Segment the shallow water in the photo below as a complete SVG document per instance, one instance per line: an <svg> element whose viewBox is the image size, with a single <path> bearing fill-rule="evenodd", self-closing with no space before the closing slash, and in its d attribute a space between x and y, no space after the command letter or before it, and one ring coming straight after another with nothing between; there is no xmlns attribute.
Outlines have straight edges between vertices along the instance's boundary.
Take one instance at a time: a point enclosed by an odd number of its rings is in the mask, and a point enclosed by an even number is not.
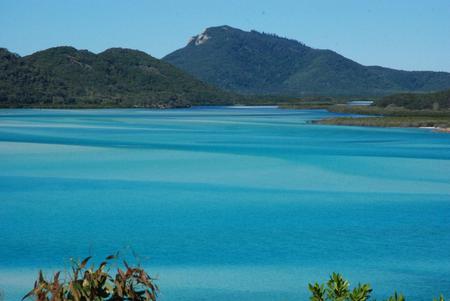
<svg viewBox="0 0 450 301"><path fill-rule="evenodd" d="M324 281L332 271L342 272L353 284L370 281L379 300L397 289L413 300L429 300L441 292L450 297L450 135L418 129L388 129L310 125L307 121L335 115L324 111L281 110L274 108L234 108L218 107L160 111L141 110L0 110L0 287L7 301L19 299L32 285L38 269L43 268L49 272L67 266L69 259L93 255L101 258L117 250L130 254L133 250L152 275L158 275L163 300L307 300L307 282Z"/></svg>

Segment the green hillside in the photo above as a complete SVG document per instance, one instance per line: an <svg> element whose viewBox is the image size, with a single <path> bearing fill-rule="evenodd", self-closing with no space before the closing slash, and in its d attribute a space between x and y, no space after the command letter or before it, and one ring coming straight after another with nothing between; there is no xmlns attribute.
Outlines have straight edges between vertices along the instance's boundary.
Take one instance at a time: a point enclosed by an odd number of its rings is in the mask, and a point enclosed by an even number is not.
<svg viewBox="0 0 450 301"><path fill-rule="evenodd" d="M12 53L5 49L0 49L0 106L5 107L33 106L38 107L126 107L134 106L145 107L164 107L185 106L197 104L223 104L233 102L234 95L222 91L200 81L171 65L155 58L141 51L117 48L109 49L99 54L95 54L85 50L78 50L72 47L57 47L34 53L29 56L21 57Z"/></svg>
<svg viewBox="0 0 450 301"><path fill-rule="evenodd" d="M187 46L168 55L163 59L204 81L226 90L248 94L267 94L292 96L321 95L336 96L340 95L357 96L368 96L385 95L402 92L419 92L435 91L450 88L450 73L438 72L412 72L395 70L376 66L364 66L342 56L330 50L313 49L297 41L255 31L247 32L227 26L207 28L203 33L192 38Z"/></svg>

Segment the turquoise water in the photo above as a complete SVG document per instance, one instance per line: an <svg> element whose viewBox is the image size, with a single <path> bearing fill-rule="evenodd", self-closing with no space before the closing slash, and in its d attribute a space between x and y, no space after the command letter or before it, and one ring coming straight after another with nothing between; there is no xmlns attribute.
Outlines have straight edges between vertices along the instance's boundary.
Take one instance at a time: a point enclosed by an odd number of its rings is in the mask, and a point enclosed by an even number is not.
<svg viewBox="0 0 450 301"><path fill-rule="evenodd" d="M450 135L419 129L385 129L310 125L307 121L335 115L324 111L281 110L274 108L233 108L219 107L161 111L147 110L0 110L0 287L7 301L19 299L32 285L38 269L43 268L49 272L67 266L69 258L90 255L102 257L118 250L128 253L133 250L152 275L158 275L162 300L307 300L307 282L324 281L332 271L342 272L352 283L371 282L378 300L398 289L412 300L428 300L442 292L450 297Z"/></svg>

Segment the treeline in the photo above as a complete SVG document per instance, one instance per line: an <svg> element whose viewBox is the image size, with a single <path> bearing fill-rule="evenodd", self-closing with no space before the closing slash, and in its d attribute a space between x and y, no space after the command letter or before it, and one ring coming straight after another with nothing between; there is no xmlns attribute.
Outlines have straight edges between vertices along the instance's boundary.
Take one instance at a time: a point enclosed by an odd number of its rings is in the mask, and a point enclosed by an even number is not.
<svg viewBox="0 0 450 301"><path fill-rule="evenodd" d="M223 104L233 104L238 97L234 94L222 91L200 81L169 64L140 51L128 49L115 48L106 50L98 55L85 50L78 50L72 47L56 47L35 53L29 56L21 57L4 49L0 49L0 107L162 107L184 107L192 105Z"/></svg>
<svg viewBox="0 0 450 301"><path fill-rule="evenodd" d="M376 106L383 107L395 106L413 110L431 110L450 109L450 90L445 90L447 91L443 91L432 93L410 93L396 94L384 97L374 103Z"/></svg>
<svg viewBox="0 0 450 301"><path fill-rule="evenodd" d="M317 124L332 125L364 126L377 127L433 127L445 131L450 128L450 117L428 116L380 116L378 117L360 117L356 118L350 117L339 117L319 120L312 122Z"/></svg>

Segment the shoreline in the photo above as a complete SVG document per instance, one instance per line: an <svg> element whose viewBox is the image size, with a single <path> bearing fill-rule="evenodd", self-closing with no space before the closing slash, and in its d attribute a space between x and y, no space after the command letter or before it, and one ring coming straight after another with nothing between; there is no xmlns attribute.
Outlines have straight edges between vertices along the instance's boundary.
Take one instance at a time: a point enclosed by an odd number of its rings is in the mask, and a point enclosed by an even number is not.
<svg viewBox="0 0 450 301"><path fill-rule="evenodd" d="M415 128L429 130L433 132L444 133L450 134L450 111L431 111L427 110L421 111L414 111L401 108L389 109L385 109L374 107L368 107L337 105L322 104L294 105L279 104L277 105L247 105L243 104L221 105L204 105L200 106L194 105L174 106L157 104L150 106L105 106L101 107L97 106L53 106L34 106L18 107L0 106L1 110L27 109L42 110L67 110L118 109L143 109L156 110L186 109L198 107L218 107L222 106L230 108L271 108L305 110L325 110L331 113L337 113L358 115L360 116L341 116L309 121L312 124L327 125L373 127L396 128Z"/></svg>
<svg viewBox="0 0 450 301"><path fill-rule="evenodd" d="M435 132L445 133L449 133L450 135L450 128L448 127L446 128L434 128L433 132L434 131Z"/></svg>
<svg viewBox="0 0 450 301"><path fill-rule="evenodd" d="M441 127L437 126L425 126L410 124L379 124L375 122L373 123L365 123L353 122L353 120L361 118L355 117L338 117L336 118L328 118L317 120L312 121L312 124L323 125L349 126L362 127L368 127L391 128L411 128L427 130L437 133L443 133L450 134L450 127L448 126ZM368 117L371 118L378 118L383 119L383 117Z"/></svg>
<svg viewBox="0 0 450 301"><path fill-rule="evenodd" d="M344 115L312 121L313 124L334 125L359 126L368 127L381 127L404 128L416 128L429 129L435 132L439 132L450 133L450 110L411 110L400 107L394 107L386 108L370 106L356 106L335 105L324 108L329 112L334 113L339 113Z"/></svg>
<svg viewBox="0 0 450 301"><path fill-rule="evenodd" d="M326 118L312 121L313 124L324 125L351 126L371 127L392 128L413 128L431 130L429 131L444 133L450 133L450 118L441 117L441 118L414 117L410 116L406 117L382 116L375 116L362 117L342 117Z"/></svg>

